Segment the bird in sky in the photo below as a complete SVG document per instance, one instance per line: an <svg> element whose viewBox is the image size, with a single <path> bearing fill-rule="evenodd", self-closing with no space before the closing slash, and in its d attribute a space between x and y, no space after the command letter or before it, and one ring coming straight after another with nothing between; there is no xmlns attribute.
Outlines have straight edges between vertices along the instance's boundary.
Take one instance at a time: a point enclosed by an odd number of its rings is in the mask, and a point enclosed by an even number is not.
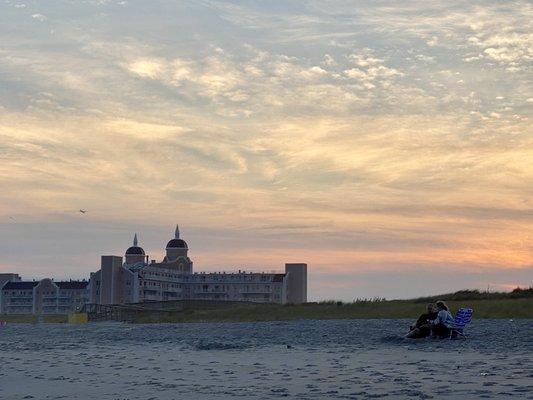
<svg viewBox="0 0 533 400"><path fill-rule="evenodd" d="M85 214L87 211L88 210L80 209L79 212L83 214Z"/></svg>

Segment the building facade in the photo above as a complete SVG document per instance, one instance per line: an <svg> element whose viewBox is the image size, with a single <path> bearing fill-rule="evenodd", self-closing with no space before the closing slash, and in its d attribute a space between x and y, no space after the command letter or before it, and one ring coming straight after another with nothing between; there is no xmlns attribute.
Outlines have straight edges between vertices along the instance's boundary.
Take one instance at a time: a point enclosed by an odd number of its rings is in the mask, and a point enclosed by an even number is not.
<svg viewBox="0 0 533 400"><path fill-rule="evenodd" d="M4 284L11 281L15 282L17 281L21 281L21 277L18 274L14 273L0 273L0 290L4 285Z"/></svg>
<svg viewBox="0 0 533 400"><path fill-rule="evenodd" d="M265 303L302 303L307 301L307 264L286 264L284 273L262 273L241 271L230 273L199 273L193 271L193 263L188 255L188 245L181 237L177 226L174 237L166 245L166 255L161 262L151 261L139 245L136 234L132 246L126 250L124 258L117 256L101 256L101 270L90 274L90 302L94 304L114 304L137 303L150 301L193 300L243 301Z"/></svg>
<svg viewBox="0 0 533 400"><path fill-rule="evenodd" d="M82 306L89 301L89 282L85 281L71 281L55 282L48 278L37 281L30 281L12 280L5 282L1 289L0 306L0 314L64 314L80 310Z"/></svg>

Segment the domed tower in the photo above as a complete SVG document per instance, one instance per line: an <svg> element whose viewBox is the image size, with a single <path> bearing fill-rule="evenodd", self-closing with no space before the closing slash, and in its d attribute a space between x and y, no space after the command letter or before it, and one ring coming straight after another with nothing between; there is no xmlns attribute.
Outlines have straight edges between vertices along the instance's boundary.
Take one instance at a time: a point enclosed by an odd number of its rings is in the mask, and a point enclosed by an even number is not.
<svg viewBox="0 0 533 400"><path fill-rule="evenodd" d="M172 267L178 269L182 272L187 273L192 273L192 262L188 256L188 245L184 240L180 238L179 226L177 224L175 232L175 237L168 242L166 246L166 256L164 262L171 264L176 264Z"/></svg>
<svg viewBox="0 0 533 400"><path fill-rule="evenodd" d="M139 263L139 262L144 263L146 258L145 252L142 248L138 246L137 234L135 234L133 241L133 246L129 247L126 251L125 256L125 262L127 265L131 265Z"/></svg>
<svg viewBox="0 0 533 400"><path fill-rule="evenodd" d="M182 239L180 237L179 227L177 224L175 232L175 237L168 242L166 246L166 250L167 260L171 261L181 256L187 257L188 247L187 243Z"/></svg>

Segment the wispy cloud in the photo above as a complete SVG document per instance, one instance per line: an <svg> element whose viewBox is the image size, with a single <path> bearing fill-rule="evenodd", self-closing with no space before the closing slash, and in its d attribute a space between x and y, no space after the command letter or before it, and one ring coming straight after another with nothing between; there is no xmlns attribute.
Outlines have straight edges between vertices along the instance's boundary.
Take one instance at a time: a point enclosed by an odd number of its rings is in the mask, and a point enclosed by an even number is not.
<svg viewBox="0 0 533 400"><path fill-rule="evenodd" d="M307 260L315 274L335 273L360 277L368 269L397 276L404 268L439 271L451 265L473 274L510 269L522 283L522 272L531 268L533 227L532 221L533 141L530 80L533 8L528 2L403 2L361 2L357 7L342 1L275 4L209 1L190 3L132 3L115 1L18 6L6 3L0 6L0 158L0 231L4 239L17 226L17 237L0 241L6 264L26 271L67 271L56 262L57 253L81 275L96 268L99 251L122 251L116 237L130 229L160 232L177 221L190 228L191 255L200 269L230 268L234 265L273 269L284 261ZM30 235L35 226L57 225L47 243L60 243L74 222L72 212L82 207L89 209L86 227L69 236L69 245L54 249L54 255L39 247L40 258L28 258L25 234L36 247L40 238ZM323 297L329 292L317 282L313 289ZM150 248L154 257L162 254L155 241ZM491 284L503 276L492 274ZM87 240L95 245L86 251Z"/></svg>

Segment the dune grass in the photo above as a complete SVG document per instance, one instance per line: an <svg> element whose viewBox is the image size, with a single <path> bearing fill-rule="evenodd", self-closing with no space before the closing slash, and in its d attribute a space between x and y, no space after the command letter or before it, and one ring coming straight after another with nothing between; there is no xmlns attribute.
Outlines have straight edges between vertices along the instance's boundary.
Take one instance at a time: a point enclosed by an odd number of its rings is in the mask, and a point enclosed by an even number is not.
<svg viewBox="0 0 533 400"><path fill-rule="evenodd" d="M527 289L517 289L508 293L485 293L477 291L465 290L445 295L407 300L387 300L379 298L368 300L357 300L351 303L346 303L334 301L324 301L319 303L291 304L286 305L266 304L244 304L230 308L202 309L179 311L140 309L136 308L129 311L125 320L137 323L182 322L240 322L273 321L305 319L375 319L398 318L417 318L425 309L425 304L438 298L446 300L453 314L461 307L474 308L474 318L524 318L533 319L533 288ZM67 315L49 315L38 317L34 315L0 315L0 321L5 321L13 323L37 323L41 321L47 323L64 323L68 321Z"/></svg>
<svg viewBox="0 0 533 400"><path fill-rule="evenodd" d="M5 321L9 323L28 323L35 324L41 321L45 323L66 323L68 320L68 316L60 314L55 315L44 315L40 317L35 315L20 314L16 315L12 315L0 314L0 321Z"/></svg>
<svg viewBox="0 0 533 400"><path fill-rule="evenodd" d="M170 312L160 313L147 311L136 314L132 321L137 323L176 322L250 322L307 319L371 319L394 318L415 318L425 310L422 303L411 300L396 300L390 301L380 300L378 301L360 301L352 303L331 302L309 303L298 305L277 305L267 304L248 305L229 309L209 310L190 310L183 312ZM474 318L533 318L533 299L477 300L450 301L448 304L453 312L462 307L469 307L474 309Z"/></svg>

